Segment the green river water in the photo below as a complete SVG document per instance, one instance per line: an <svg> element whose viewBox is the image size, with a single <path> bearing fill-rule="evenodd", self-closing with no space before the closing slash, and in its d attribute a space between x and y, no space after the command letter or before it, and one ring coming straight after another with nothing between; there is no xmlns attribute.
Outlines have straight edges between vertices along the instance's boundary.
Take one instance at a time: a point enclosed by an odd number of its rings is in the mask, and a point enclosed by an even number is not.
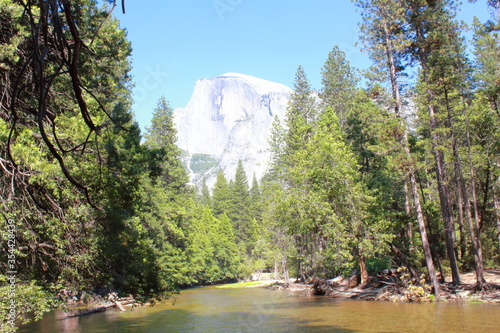
<svg viewBox="0 0 500 333"><path fill-rule="evenodd" d="M500 332L500 305L486 304L402 303L341 300L318 296L307 297L291 296L285 291L272 291L262 288L218 289L214 287L201 287L183 291L177 298L175 305L170 302L151 307L147 306L125 311L113 310L77 318L63 319L67 314L60 311L49 312L41 321L22 327L19 332L32 333L41 332L46 333L69 332L88 333L111 332L128 333L193 332L368 332L454 332L479 333Z"/></svg>

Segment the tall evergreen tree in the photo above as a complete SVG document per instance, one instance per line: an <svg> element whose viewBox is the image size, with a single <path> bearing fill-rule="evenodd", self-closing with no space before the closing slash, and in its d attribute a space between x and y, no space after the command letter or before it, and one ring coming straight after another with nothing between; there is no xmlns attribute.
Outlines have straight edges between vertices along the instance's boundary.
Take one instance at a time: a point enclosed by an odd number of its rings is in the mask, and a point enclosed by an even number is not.
<svg viewBox="0 0 500 333"><path fill-rule="evenodd" d="M313 91L303 68L299 66L296 72L294 84L294 91L290 97L289 104L287 108L285 124L287 128L287 132L285 138L284 154L293 154L293 152L300 149L305 144L312 134L313 128L313 124L317 117L317 107Z"/></svg>
<svg viewBox="0 0 500 333"><path fill-rule="evenodd" d="M267 176L272 178L276 181L280 180L283 181L283 175L286 169L286 159L285 150L286 142L285 138L286 136L286 132L279 118L276 115L273 120L269 141L270 150L271 154L270 166L270 170Z"/></svg>
<svg viewBox="0 0 500 333"><path fill-rule="evenodd" d="M407 15L410 33L413 38L413 47L409 55L421 66L419 88L422 108L426 113L425 117L428 121L428 126L435 165L436 178L441 211L446 239L446 246L451 268L453 283L460 284L460 280L455 245L454 225L455 219L452 209L452 201L450 186L452 174L446 164L446 155L452 155L457 164L457 154L452 152L454 143L453 120L456 112L450 104L454 89L465 82L458 82L457 72L464 78L463 74L460 70L465 64L464 58L459 53L460 44L459 27L454 21L455 5L453 1L441 0L429 4L417 1L408 1L407 10Z"/></svg>
<svg viewBox="0 0 500 333"><path fill-rule="evenodd" d="M214 230L215 250L215 254L218 265L221 272L219 279L221 280L232 279L236 277L240 258L232 225L226 214L223 214L218 220L217 228Z"/></svg>
<svg viewBox="0 0 500 333"><path fill-rule="evenodd" d="M192 221L190 214L194 209L193 195L187 184L187 175L180 160L180 149L175 145L176 137L176 131L173 125L172 110L164 97L161 97L153 113L152 126L146 132L144 146L147 152L149 174L142 177L143 187L139 193L142 199L138 205L137 209L142 228L147 232L147 237L156 254L156 261L160 267L160 281L164 289L174 289L181 285L186 285L190 283L190 273L185 263L186 251L189 241L189 225Z"/></svg>
<svg viewBox="0 0 500 333"><path fill-rule="evenodd" d="M362 38L365 48L369 50L371 58L374 62L374 70L377 79L390 82L392 98L389 105L393 107L395 115L399 121L402 134L394 139L401 142L402 149L404 153L403 163L401 167L403 172L408 174L404 177L409 180L409 185L404 186L407 205L408 208L410 200L410 194L407 189L411 187L411 196L415 211L418 224L428 272L436 296L439 292L439 288L428 238L417 180L415 160L410 150L407 124L404 117L401 93L402 88L401 79L404 75L405 62L404 53L409 44L403 33L407 23L403 20L405 11L401 2L397 1L374 0L370 1L359 0L355 2L363 11L364 24L360 27L363 33ZM411 212L407 208L407 213Z"/></svg>
<svg viewBox="0 0 500 333"><path fill-rule="evenodd" d="M251 207L250 194L248 186L248 179L241 160L239 160L236 171L234 181L230 186L230 207L227 215L230 219L233 225L237 243L240 247L244 248L247 255L250 256L255 240L255 220L251 213Z"/></svg>
<svg viewBox="0 0 500 333"><path fill-rule="evenodd" d="M255 175L256 174L254 174L249 194L250 196L250 209L251 215L255 220L260 221L262 220L262 211L263 209L262 196L259 184Z"/></svg>
<svg viewBox="0 0 500 333"><path fill-rule="evenodd" d="M229 208L230 204L231 196L229 185L222 169L220 169L217 178L216 182L213 189L212 199L212 203L213 211L215 217L220 217L225 213L229 212Z"/></svg>
<svg viewBox="0 0 500 333"><path fill-rule="evenodd" d="M334 46L332 50L329 53L328 58L323 67L321 72L322 76L322 85L323 87L320 93L320 97L325 108L330 107L335 111L342 127L345 124L349 111L352 107L352 103L359 80L355 72L356 70L350 66L349 62L346 58L344 52L340 50L338 46Z"/></svg>
<svg viewBox="0 0 500 333"><path fill-rule="evenodd" d="M495 23L482 24L475 18L474 25L474 51L476 58L474 77L474 82L477 87L471 109L471 115L467 117L468 121L467 133L472 132L467 138L469 143L469 155L479 154L480 158L469 157L470 176L473 181L473 174L485 174L483 181L479 180L482 188L487 189L487 184L492 184L492 191L485 190L483 196L490 199L483 202L490 202L489 207L493 207L492 217L493 223L492 229L496 231L498 239L498 250L500 250L500 168L497 167L500 163L500 138L498 129L500 125L500 83L498 79L500 71L500 37L497 31L491 30ZM479 160L486 162L477 167L472 162ZM483 207L481 216L488 210ZM497 16L497 22L500 21L500 16ZM473 196L473 202L478 202Z"/></svg>
<svg viewBox="0 0 500 333"><path fill-rule="evenodd" d="M200 199L203 205L210 207L212 207L212 201L209 189L207 185L205 180L203 180L201 191L201 197Z"/></svg>
<svg viewBox="0 0 500 333"><path fill-rule="evenodd" d="M176 146L177 134L173 121L173 111L165 97L163 95L159 100L151 121L151 127L147 129L145 136L145 145L151 149L153 162L159 158L158 165L162 171L161 180L165 185L177 191L182 190L188 181L187 175L180 159L180 149Z"/></svg>

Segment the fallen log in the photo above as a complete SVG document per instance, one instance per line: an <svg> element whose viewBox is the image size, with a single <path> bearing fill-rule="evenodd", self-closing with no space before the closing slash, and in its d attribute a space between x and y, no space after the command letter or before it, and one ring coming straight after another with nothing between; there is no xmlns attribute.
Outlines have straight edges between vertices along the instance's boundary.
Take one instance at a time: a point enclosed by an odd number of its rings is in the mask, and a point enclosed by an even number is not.
<svg viewBox="0 0 500 333"><path fill-rule="evenodd" d="M126 311L125 307L123 306L128 305L136 303L135 299L129 298L126 299L122 301L117 300L113 301L109 301L102 305L96 306L90 309L88 309L82 312L74 314L73 315L62 318L63 319L67 319L77 317L85 316L91 314L105 311L111 308L115 308L116 307L120 309L122 311Z"/></svg>
<svg viewBox="0 0 500 333"><path fill-rule="evenodd" d="M115 301L114 303L116 304L116 308L117 307L122 311L124 311L122 312L126 311L121 302L119 301Z"/></svg>

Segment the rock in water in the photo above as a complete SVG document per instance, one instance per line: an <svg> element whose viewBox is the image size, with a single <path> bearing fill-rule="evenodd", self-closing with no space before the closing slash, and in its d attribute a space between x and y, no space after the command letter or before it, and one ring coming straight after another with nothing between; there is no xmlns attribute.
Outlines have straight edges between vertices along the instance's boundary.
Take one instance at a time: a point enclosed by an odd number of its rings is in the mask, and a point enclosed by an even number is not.
<svg viewBox="0 0 500 333"><path fill-rule="evenodd" d="M227 179L233 179L235 174L238 162L241 158L250 183L255 175L259 180L267 169L270 160L269 139L274 116L283 120L292 90L284 85L246 75L235 73L229 73L212 78L197 81L191 98L187 105L174 111L174 118L178 134L178 146L184 151L183 160L187 168L193 183L199 186L205 178L208 187L212 188L215 182L218 171L222 168Z"/></svg>

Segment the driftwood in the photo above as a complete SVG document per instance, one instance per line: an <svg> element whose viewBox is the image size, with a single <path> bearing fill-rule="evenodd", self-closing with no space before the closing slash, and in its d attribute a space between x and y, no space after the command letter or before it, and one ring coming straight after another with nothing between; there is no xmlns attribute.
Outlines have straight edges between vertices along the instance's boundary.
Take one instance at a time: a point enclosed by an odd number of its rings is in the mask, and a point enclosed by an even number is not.
<svg viewBox="0 0 500 333"><path fill-rule="evenodd" d="M482 296L482 298L490 301L494 300L496 302L500 302L500 292L496 292L498 293L494 293L487 295Z"/></svg>
<svg viewBox="0 0 500 333"><path fill-rule="evenodd" d="M123 307L127 305L132 305L137 303L136 300L131 297L118 299L117 297L114 297L110 295L107 302L101 305L98 305L94 307L78 313L62 318L67 319L77 317L79 317L91 314L105 311L109 309L117 307L122 311L126 311L127 310Z"/></svg>

